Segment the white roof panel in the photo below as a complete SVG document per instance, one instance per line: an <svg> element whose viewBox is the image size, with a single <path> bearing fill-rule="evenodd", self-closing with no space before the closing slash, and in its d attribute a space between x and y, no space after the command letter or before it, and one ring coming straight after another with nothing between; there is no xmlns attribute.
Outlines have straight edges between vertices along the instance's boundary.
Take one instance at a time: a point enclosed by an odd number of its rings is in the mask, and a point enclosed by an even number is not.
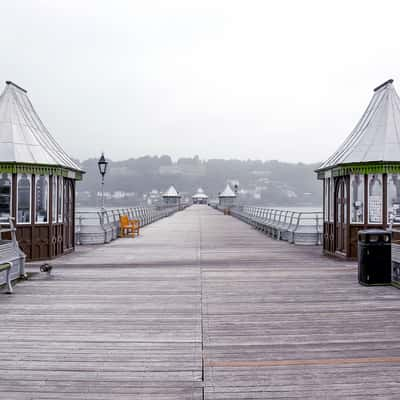
<svg viewBox="0 0 400 400"><path fill-rule="evenodd" d="M379 161L394 162L400 162L400 99L396 92L392 83L394 80L389 80L375 89L374 94L366 110L358 123L354 129L336 152L321 165L318 170L331 168L336 165L354 163L375 162Z"/></svg>
<svg viewBox="0 0 400 400"><path fill-rule="evenodd" d="M74 170L82 171L80 167L71 159L53 138L40 119L28 97L26 91L11 82L8 82L3 92L0 96L0 162L11 162L60 166Z"/></svg>
<svg viewBox="0 0 400 400"><path fill-rule="evenodd" d="M181 197L173 185L171 185L169 189L163 194L163 197Z"/></svg>
<svg viewBox="0 0 400 400"><path fill-rule="evenodd" d="M197 199L208 199L208 196L205 194L203 189L202 188L198 188L196 193L192 196L192 198Z"/></svg>
<svg viewBox="0 0 400 400"><path fill-rule="evenodd" d="M236 197L236 195L232 189L228 183L224 190L219 196L220 197Z"/></svg>

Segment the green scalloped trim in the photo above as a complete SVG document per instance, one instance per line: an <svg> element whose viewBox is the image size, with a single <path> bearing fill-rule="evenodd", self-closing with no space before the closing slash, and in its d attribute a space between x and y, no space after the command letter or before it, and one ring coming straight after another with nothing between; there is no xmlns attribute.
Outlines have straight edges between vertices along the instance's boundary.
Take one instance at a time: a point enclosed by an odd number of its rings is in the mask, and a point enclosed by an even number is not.
<svg viewBox="0 0 400 400"><path fill-rule="evenodd" d="M18 163L4 163L0 162L0 172L5 173L22 173L40 175L50 175L61 176L72 179L77 180L82 180L82 172L69 169L63 167L47 165L28 164Z"/></svg>
<svg viewBox="0 0 400 400"><path fill-rule="evenodd" d="M332 174L334 177L343 176L354 174L381 174L400 173L400 163L389 163L357 163L337 166L333 168L320 171L316 171L318 179L324 179L326 171L332 170Z"/></svg>

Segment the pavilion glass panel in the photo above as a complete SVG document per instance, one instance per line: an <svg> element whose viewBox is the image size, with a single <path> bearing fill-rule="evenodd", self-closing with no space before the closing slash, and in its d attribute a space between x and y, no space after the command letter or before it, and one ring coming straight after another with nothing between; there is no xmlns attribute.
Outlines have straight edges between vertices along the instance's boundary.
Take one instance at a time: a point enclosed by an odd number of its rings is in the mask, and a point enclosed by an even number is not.
<svg viewBox="0 0 400 400"><path fill-rule="evenodd" d="M364 175L356 175L351 175L350 178L350 223L355 224L364 224Z"/></svg>
<svg viewBox="0 0 400 400"><path fill-rule="evenodd" d="M58 219L57 217L58 223L62 223L63 221L63 179L60 175L60 177L58 177L58 194L57 198L58 208Z"/></svg>
<svg viewBox="0 0 400 400"><path fill-rule="evenodd" d="M336 216L337 220L336 221L338 224L341 223L342 219L342 214L341 216L342 211L342 207L338 206L337 208L337 212ZM338 199L341 199L343 195L342 191L343 187L344 186L340 185L339 186L337 194Z"/></svg>
<svg viewBox="0 0 400 400"><path fill-rule="evenodd" d="M388 223L400 224L400 174L389 174L387 181L387 219Z"/></svg>
<svg viewBox="0 0 400 400"><path fill-rule="evenodd" d="M31 222L31 175L25 174L18 174L17 179L17 224L30 224Z"/></svg>
<svg viewBox="0 0 400 400"><path fill-rule="evenodd" d="M328 178L329 184L329 220L330 222L334 222L334 183L333 178Z"/></svg>
<svg viewBox="0 0 400 400"><path fill-rule="evenodd" d="M344 193L343 194L343 198L344 202L343 207L343 211L344 215L343 216L343 220L344 224L347 224L347 211L348 203L347 205L348 196L348 192L347 185L346 182L343 186Z"/></svg>
<svg viewBox="0 0 400 400"><path fill-rule="evenodd" d="M368 176L368 224L381 224L383 217L383 183L382 174L374 174Z"/></svg>
<svg viewBox="0 0 400 400"><path fill-rule="evenodd" d="M324 221L327 222L329 221L329 190L330 182L329 178L325 178L324 181L325 188L324 189Z"/></svg>
<svg viewBox="0 0 400 400"><path fill-rule="evenodd" d="M49 217L49 176L40 175L35 177L35 222L39 224L48 223Z"/></svg>
<svg viewBox="0 0 400 400"><path fill-rule="evenodd" d="M58 205L57 198L58 191L57 182L57 178L58 177L54 176L52 178L52 222L55 223L57 222L57 203Z"/></svg>
<svg viewBox="0 0 400 400"><path fill-rule="evenodd" d="M12 175L7 173L2 173L0 176L0 217L7 218L11 216L12 183Z"/></svg>

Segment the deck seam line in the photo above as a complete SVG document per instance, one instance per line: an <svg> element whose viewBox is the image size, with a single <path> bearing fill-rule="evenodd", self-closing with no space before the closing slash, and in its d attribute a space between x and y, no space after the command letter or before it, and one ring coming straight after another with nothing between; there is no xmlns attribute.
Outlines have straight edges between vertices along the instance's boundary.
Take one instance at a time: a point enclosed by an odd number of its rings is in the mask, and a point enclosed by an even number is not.
<svg viewBox="0 0 400 400"><path fill-rule="evenodd" d="M201 364L202 372L201 370L202 384L202 400L205 400L205 368L204 345L204 325L203 314L204 316L203 309L203 274L201 258L202 244L202 219L200 214L198 218L199 228L199 237L198 252L197 256L199 269L200 283L200 316L201 338Z"/></svg>

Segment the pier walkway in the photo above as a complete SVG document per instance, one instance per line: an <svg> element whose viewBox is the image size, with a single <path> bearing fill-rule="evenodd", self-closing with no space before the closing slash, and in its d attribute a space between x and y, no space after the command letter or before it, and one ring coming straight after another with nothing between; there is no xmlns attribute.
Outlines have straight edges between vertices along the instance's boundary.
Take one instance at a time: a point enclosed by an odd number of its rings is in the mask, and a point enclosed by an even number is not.
<svg viewBox="0 0 400 400"><path fill-rule="evenodd" d="M144 228L140 239L118 239L108 245L78 248L78 252L56 259L51 277L39 272L36 265L27 268L34 273L30 279L15 285L15 295L0 294L0 399L9 400L139 400L332 399L398 399L400 391L400 290L390 287L361 287L357 282L355 264L322 257L318 247L300 247L273 240L238 220L205 206L194 206Z"/></svg>

